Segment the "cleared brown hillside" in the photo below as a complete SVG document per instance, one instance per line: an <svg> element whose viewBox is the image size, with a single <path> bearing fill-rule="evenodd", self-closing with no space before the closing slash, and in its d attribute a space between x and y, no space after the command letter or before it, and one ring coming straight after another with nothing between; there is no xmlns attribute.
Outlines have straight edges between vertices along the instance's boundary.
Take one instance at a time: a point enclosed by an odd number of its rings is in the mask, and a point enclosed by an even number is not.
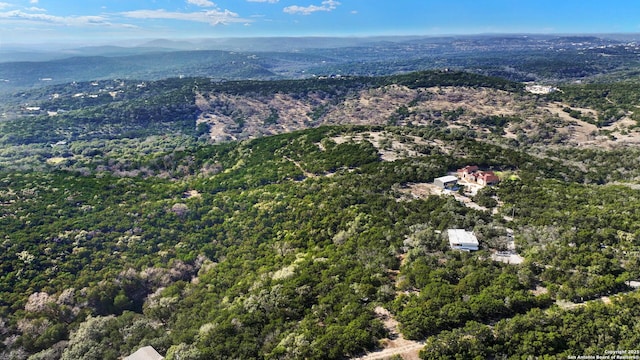
<svg viewBox="0 0 640 360"><path fill-rule="evenodd" d="M196 104L202 112L197 123L207 123L210 127L210 135L213 141L237 140L287 132L323 125L353 124L358 125L385 125L444 126L474 130L477 136L488 136L492 129L476 123L475 119L490 116L512 116L520 118L521 122L511 122L504 128L504 132L493 129L495 134L529 144L593 146L601 147L621 143L640 143L639 133L628 130L634 124L627 117L601 130L593 125L570 117L562 109L567 105L560 103L551 103L534 94L521 94L487 88L453 87L436 87L412 89L405 86L390 85L384 87L355 91L345 94L333 95L322 92L311 92L303 94L278 93L271 95L232 95L224 93L198 93L196 99ZM598 112L589 108L582 111L596 117Z"/></svg>

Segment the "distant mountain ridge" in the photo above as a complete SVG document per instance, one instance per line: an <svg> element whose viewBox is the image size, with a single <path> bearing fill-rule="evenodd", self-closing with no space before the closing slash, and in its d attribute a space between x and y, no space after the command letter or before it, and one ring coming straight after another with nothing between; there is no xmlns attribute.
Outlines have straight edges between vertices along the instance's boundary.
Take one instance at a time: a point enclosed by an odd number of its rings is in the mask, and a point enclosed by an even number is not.
<svg viewBox="0 0 640 360"><path fill-rule="evenodd" d="M346 75L375 76L445 68L468 71L520 81L566 81L581 80L617 70L628 71L640 66L638 59L639 47L634 43L592 36L510 35L484 35L478 36L424 37L321 38L258 38L179 40L156 39L127 47L113 45L81 47L56 51L0 48L0 92L7 92L53 84L122 78L127 79L152 80L181 76L231 80L254 79L261 80L309 78L315 76ZM615 54L617 57L604 57L603 53Z"/></svg>

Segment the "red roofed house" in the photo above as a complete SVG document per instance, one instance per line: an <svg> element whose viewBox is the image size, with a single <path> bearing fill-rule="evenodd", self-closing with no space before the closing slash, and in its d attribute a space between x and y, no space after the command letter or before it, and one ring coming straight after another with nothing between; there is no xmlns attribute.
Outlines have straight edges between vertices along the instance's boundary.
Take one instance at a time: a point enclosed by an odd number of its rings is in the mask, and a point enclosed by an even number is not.
<svg viewBox="0 0 640 360"><path fill-rule="evenodd" d="M475 174L479 169L478 166L472 165L474 166L465 166L465 167L458 170L457 169L457 174L460 178L475 182L476 181Z"/></svg>
<svg viewBox="0 0 640 360"><path fill-rule="evenodd" d="M493 171L485 171L479 170L478 166L472 165L457 170L457 174L459 178L464 179L471 182L474 182L480 185L489 185L496 184L500 181Z"/></svg>
<svg viewBox="0 0 640 360"><path fill-rule="evenodd" d="M498 176L495 175L493 171L479 171L475 174L476 178L476 182L481 185L491 185L496 184L500 181L498 177Z"/></svg>

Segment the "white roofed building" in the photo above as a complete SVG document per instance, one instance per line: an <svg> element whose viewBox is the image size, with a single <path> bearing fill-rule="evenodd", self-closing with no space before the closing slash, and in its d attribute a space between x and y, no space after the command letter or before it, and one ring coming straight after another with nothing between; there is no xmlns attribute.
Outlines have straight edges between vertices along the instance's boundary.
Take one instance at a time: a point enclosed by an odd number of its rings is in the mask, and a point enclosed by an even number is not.
<svg viewBox="0 0 640 360"><path fill-rule="evenodd" d="M165 358L159 354L152 346L146 346L139 349L132 354L124 358L123 360L162 360Z"/></svg>
<svg viewBox="0 0 640 360"><path fill-rule="evenodd" d="M458 179L456 176L454 176L448 175L450 176L445 176L437 178L434 179L434 184L439 187L443 189L446 189L451 190L456 188Z"/></svg>
<svg viewBox="0 0 640 360"><path fill-rule="evenodd" d="M475 251L479 250L479 243L477 238L473 232L470 232L463 229L448 229L447 232L451 249L457 250L470 251Z"/></svg>

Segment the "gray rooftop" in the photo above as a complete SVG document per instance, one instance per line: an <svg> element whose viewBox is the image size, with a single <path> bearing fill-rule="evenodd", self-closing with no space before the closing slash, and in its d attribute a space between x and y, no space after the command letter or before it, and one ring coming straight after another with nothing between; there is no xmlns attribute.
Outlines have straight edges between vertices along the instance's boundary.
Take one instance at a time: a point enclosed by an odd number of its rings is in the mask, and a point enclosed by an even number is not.
<svg viewBox="0 0 640 360"><path fill-rule="evenodd" d="M124 358L123 360L162 360L165 358L159 354L152 346L147 346L139 349L132 354Z"/></svg>
<svg viewBox="0 0 640 360"><path fill-rule="evenodd" d="M440 181L443 183L453 182L458 180L459 179L455 176L450 175L446 176L440 177L434 179L434 181Z"/></svg>
<svg viewBox="0 0 640 360"><path fill-rule="evenodd" d="M463 229L448 229L447 231L450 243L465 244L473 245L478 246L479 242L473 232L469 232Z"/></svg>

